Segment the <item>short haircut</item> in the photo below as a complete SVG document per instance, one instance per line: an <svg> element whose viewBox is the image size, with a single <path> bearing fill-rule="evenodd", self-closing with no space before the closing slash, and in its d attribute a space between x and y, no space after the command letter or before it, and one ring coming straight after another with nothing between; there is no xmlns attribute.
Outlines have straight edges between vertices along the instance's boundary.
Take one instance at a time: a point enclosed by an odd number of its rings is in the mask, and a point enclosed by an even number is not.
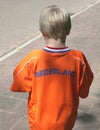
<svg viewBox="0 0 100 130"><path fill-rule="evenodd" d="M52 38L57 40L58 38L63 39L61 38L66 37L67 34L69 34L71 27L71 21L70 16L64 9L57 7L59 6L53 5L51 6L49 6L46 8L41 12L39 21L40 31L44 34L49 38Z"/></svg>

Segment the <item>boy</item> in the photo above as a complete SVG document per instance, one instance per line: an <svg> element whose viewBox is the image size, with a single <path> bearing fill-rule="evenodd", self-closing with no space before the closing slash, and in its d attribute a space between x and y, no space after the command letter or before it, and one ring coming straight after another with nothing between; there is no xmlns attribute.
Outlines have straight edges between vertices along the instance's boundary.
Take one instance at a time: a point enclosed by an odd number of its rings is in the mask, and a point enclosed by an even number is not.
<svg viewBox="0 0 100 130"><path fill-rule="evenodd" d="M79 97L84 98L88 96L90 86L93 79L93 74L85 57L82 52L81 52L77 50L72 50L67 47L66 47L65 43L66 37L70 32L71 26L71 22L69 14L66 13L63 9L56 6L49 6L42 11L39 22L40 24L40 31L42 32L46 45L43 49L37 51L33 51L28 54L21 62L16 68L14 72L14 80L12 85L10 89L15 92L29 92L28 107L28 117L30 126L30 130L72 130L73 127L76 119L78 106L79 102Z"/></svg>

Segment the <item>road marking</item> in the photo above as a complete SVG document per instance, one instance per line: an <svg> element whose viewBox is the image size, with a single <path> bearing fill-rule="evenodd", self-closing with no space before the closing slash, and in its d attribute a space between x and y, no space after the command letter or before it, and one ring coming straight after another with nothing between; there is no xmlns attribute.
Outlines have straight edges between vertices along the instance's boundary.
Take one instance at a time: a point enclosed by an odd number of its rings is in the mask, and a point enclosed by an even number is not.
<svg viewBox="0 0 100 130"><path fill-rule="evenodd" d="M43 35L40 34L35 37L22 44L16 48L12 50L6 54L0 57L0 62L1 62L12 55L16 53L25 47L30 44L34 41L38 39Z"/></svg>
<svg viewBox="0 0 100 130"><path fill-rule="evenodd" d="M94 6L100 2L100 0L97 0L97 1L88 6L80 11L71 16L71 18L73 18L79 15L84 12L90 8Z"/></svg>
<svg viewBox="0 0 100 130"><path fill-rule="evenodd" d="M26 42L23 43L23 44L12 50L6 54L4 54L4 55L0 57L0 62L2 62L2 61L16 53L25 47L33 42L38 39L43 35L39 34L37 36L31 39ZM73 18L79 15L84 12L90 8L94 6L100 2L100 0L97 0L97 1L87 7L83 9L77 13L71 16L71 18Z"/></svg>

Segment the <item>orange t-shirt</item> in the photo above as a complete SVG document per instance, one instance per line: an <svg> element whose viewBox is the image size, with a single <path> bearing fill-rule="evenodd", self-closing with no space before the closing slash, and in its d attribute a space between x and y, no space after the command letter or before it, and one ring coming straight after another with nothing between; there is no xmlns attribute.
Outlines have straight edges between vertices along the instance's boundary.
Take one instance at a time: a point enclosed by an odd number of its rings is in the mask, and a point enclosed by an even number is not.
<svg viewBox="0 0 100 130"><path fill-rule="evenodd" d="M80 51L76 50L70 50L69 48L53 49L55 48L44 47L44 49L30 52L20 63L16 68L14 72L14 80L12 85L10 89L15 92L29 92L28 107L28 117L30 126L30 130L72 130L73 127L76 119L77 114L77 110L79 101L79 97L83 98L87 97L89 92L89 88L93 79L93 74L85 57Z"/></svg>

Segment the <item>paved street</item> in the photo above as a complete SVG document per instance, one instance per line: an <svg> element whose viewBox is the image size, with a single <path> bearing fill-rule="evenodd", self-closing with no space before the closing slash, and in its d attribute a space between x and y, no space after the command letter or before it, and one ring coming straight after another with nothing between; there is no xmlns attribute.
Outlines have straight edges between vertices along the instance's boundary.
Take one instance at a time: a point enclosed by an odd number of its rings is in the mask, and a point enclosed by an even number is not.
<svg viewBox="0 0 100 130"><path fill-rule="evenodd" d="M66 0L45 0L24 0L0 0L0 56L1 56L7 53L14 48L15 48L26 41L35 36L38 35L39 31L38 26L38 21L39 15L42 9L47 6L49 5L56 4L61 6L68 10L69 12L74 13L75 13L85 8L96 1L97 0L77 0L77 2L75 2L75 0L66 1Z"/></svg>
<svg viewBox="0 0 100 130"><path fill-rule="evenodd" d="M80 101L80 105L79 107L77 120L73 130L100 130L100 85L99 87L100 81L100 65L99 67L100 61L100 2L99 2L86 10L85 10L76 16L72 18L72 28L71 33L66 42L70 48L80 49L80 50L84 52L91 66L95 77L92 86L91 85L90 93L87 99L81 99ZM29 130L29 128L27 120L27 98L28 94L26 93L14 93L9 90L9 86L11 85L12 81L12 76L13 70L17 64L30 50L35 49L39 49L43 47L44 42L42 37L39 38L35 40L30 44L11 56L1 62L0 63L0 130ZM0 44L1 48L4 49L4 50L1 55L7 52L7 50L6 49L8 47L8 50L12 50L11 49L16 47L17 45L12 46L12 43L10 48L9 44L5 49L2 47L1 42ZM24 36L22 32L21 36L23 36L23 37L28 34L32 36L32 32L29 30ZM7 39L9 40L7 41L11 40L10 34ZM29 23L29 28L30 28L32 23ZM14 36L16 34L19 32L15 32ZM16 38L12 40L16 41ZM34 30L34 35L36 35L35 32ZM64 8L66 5L65 6L63 1ZM8 9L9 5L7 5ZM13 1L12 4L14 4ZM33 29L36 30L38 29Z"/></svg>

